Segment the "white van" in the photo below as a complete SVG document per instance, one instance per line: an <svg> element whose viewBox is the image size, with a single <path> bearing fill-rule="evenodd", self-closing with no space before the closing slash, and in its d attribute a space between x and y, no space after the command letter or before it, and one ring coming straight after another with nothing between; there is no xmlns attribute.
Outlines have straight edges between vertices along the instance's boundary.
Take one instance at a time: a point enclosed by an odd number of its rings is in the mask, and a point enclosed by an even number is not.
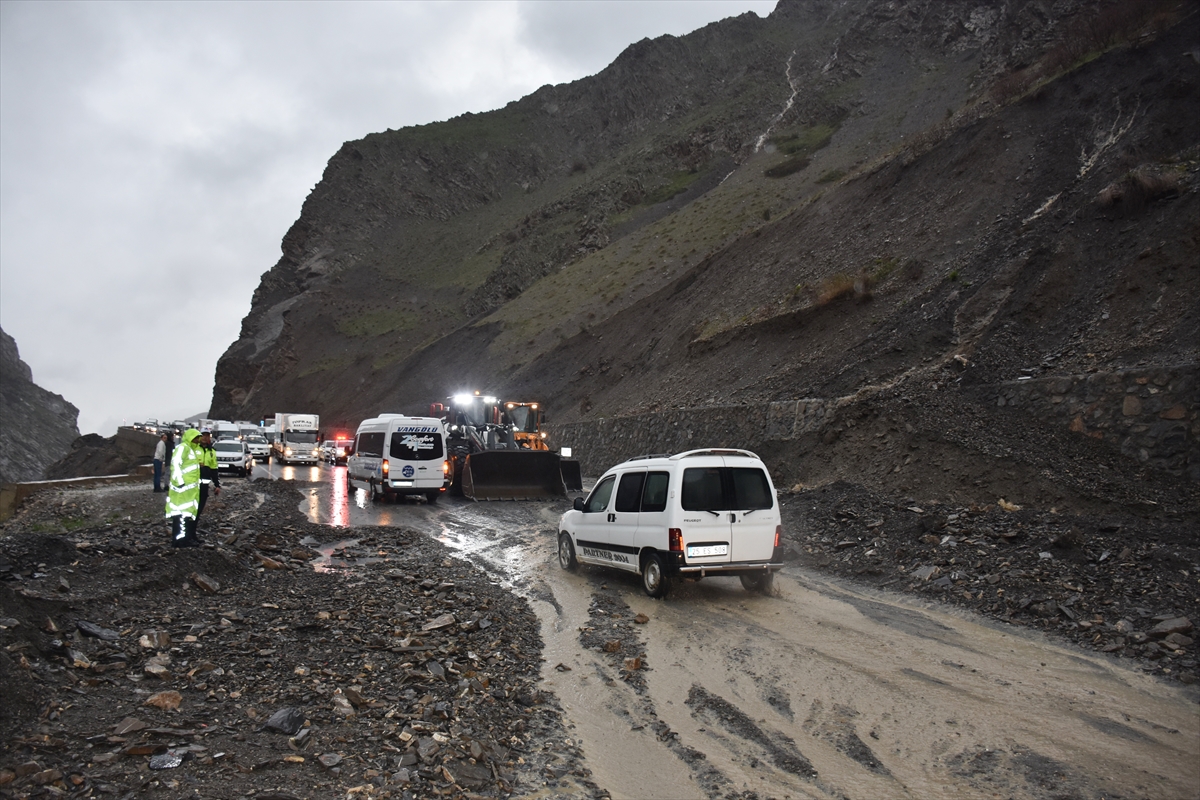
<svg viewBox="0 0 1200 800"><path fill-rule="evenodd" d="M733 449L692 450L672 456L641 456L607 470L586 498L576 498L574 508L562 515L557 549L561 568L574 570L578 562L607 566L641 574L644 591L652 597L664 597L675 575L695 580L712 575L738 575L746 590L768 592L781 562L781 519L777 497L766 466L753 452Z"/></svg>
<svg viewBox="0 0 1200 800"><path fill-rule="evenodd" d="M398 495L424 495L429 503L434 503L450 484L452 476L447 458L446 436L442 420L430 417L412 417L396 414L383 414L364 421L358 426L352 450L347 459L347 480L352 491L358 488L367 489L373 501L381 495L389 501Z"/></svg>

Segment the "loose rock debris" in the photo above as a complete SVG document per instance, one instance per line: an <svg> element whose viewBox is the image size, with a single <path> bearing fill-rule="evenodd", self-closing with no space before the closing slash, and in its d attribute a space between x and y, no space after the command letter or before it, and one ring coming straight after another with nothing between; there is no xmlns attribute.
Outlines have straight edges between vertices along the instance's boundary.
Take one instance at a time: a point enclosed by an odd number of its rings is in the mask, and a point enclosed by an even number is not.
<svg viewBox="0 0 1200 800"><path fill-rule="evenodd" d="M330 529L308 524L297 512L296 485L259 482L231 483L201 521L203 548L172 550L158 494L130 487L39 494L0 530L0 679L6 690L0 708L0 795L15 798L74 796L249 796L262 798L519 796L548 791L587 797L600 793L582 774L579 751L563 734L556 698L537 690L541 644L537 621L527 605L466 564L448 559L443 546L413 532L395 528L357 529L360 562L351 570L313 570L316 550L300 543L335 539ZM59 577L69 577L70 589L62 592Z"/></svg>
<svg viewBox="0 0 1200 800"><path fill-rule="evenodd" d="M1143 672L1194 685L1199 677L1195 625L1200 619L1200 547L1192 521L1151 518L1134 515L1082 516L1046 511L1023 510L1003 501L987 507L952 507L880 497L857 485L839 482L821 488L791 493L782 497L783 524L788 543L787 558L806 566L890 590L914 594L965 608L1012 625L1034 628L1065 638L1079 646L1138 661Z"/></svg>

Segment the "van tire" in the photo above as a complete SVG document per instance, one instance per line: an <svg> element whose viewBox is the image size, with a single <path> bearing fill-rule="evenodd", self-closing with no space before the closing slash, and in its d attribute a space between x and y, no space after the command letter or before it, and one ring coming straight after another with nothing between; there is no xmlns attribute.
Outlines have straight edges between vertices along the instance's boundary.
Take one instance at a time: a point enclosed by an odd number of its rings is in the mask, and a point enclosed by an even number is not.
<svg viewBox="0 0 1200 800"><path fill-rule="evenodd" d="M641 568L642 583L645 593L652 598L660 598L665 597L669 589L669 579L666 572L666 568L662 558L657 552L651 552L643 558Z"/></svg>
<svg viewBox="0 0 1200 800"><path fill-rule="evenodd" d="M774 573L768 570L761 571L763 572L748 573L744 573L739 576L743 587L748 592L764 594L770 594L773 586Z"/></svg>
<svg viewBox="0 0 1200 800"><path fill-rule="evenodd" d="M372 479L369 483L369 498L372 502L376 502L379 496L377 492L374 480Z"/></svg>
<svg viewBox="0 0 1200 800"><path fill-rule="evenodd" d="M439 496L440 492L435 491L431 491L426 493L426 499L428 504L431 505L436 504Z"/></svg>
<svg viewBox="0 0 1200 800"><path fill-rule="evenodd" d="M562 532L559 537L558 556L560 567L565 570L572 572L576 571L578 567L578 562L576 558L574 547L569 534Z"/></svg>

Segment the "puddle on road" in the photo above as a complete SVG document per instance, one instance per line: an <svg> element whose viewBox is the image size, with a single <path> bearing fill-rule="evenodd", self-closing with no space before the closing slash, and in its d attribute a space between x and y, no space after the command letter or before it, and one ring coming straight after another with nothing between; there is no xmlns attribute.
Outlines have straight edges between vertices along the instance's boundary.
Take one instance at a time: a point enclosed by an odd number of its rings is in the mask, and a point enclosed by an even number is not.
<svg viewBox="0 0 1200 800"><path fill-rule="evenodd" d="M309 562L316 572L333 572L349 570L353 567L382 562L384 558L377 556L348 556L343 552L356 547L361 543L362 539L347 539L329 543L321 544L311 537L306 537L299 542L321 554Z"/></svg>

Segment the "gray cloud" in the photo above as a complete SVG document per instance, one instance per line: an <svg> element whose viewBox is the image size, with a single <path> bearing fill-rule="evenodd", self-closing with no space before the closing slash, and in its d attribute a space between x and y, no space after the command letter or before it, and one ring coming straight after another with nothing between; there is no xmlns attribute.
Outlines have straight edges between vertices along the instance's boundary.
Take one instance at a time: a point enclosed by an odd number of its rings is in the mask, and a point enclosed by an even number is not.
<svg viewBox="0 0 1200 800"><path fill-rule="evenodd" d="M634 40L681 33L747 10L768 14L772 4L754 0L695 2L344 2L266 3L25 2L0 2L0 323L16 340L38 383L80 407L80 430L110 434L122 420L180 416L207 408L216 360L236 335L260 275L278 260L280 240L341 142L371 133L500 107L544 84L566 82L597 72Z"/></svg>

